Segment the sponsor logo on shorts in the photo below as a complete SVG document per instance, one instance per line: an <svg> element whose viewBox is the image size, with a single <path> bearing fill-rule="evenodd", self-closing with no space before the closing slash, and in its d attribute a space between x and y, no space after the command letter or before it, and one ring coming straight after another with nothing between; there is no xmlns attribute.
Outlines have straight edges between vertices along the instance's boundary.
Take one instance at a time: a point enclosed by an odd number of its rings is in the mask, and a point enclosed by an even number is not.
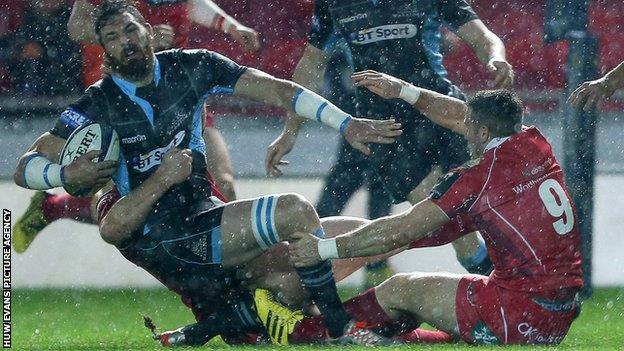
<svg viewBox="0 0 624 351"><path fill-rule="evenodd" d="M551 344L557 344L561 342L565 337L565 333L554 334L546 334L540 333L538 329L530 325L529 323L523 322L518 325L517 329L520 334L526 338L528 343Z"/></svg>
<svg viewBox="0 0 624 351"><path fill-rule="evenodd" d="M544 309L551 312L567 312L571 310L575 307L575 300L573 299L561 301L551 301L538 298L534 297L535 298L531 298L532 301Z"/></svg>
<svg viewBox="0 0 624 351"><path fill-rule="evenodd" d="M366 13L360 13L344 18L343 18L338 21L340 24L344 24L349 23L354 21L368 18L368 14Z"/></svg>
<svg viewBox="0 0 624 351"><path fill-rule="evenodd" d="M145 135L140 134L135 136L130 137L122 138L122 143L125 144L130 144L134 143L141 142L145 141L147 139Z"/></svg>
<svg viewBox="0 0 624 351"><path fill-rule="evenodd" d="M180 131L167 146L155 149L146 154L142 154L133 158L131 164L133 169L140 172L145 172L157 165L161 164L163 156L171 149L181 144L185 136L185 131Z"/></svg>
<svg viewBox="0 0 624 351"><path fill-rule="evenodd" d="M485 324L483 321L479 321L473 329L471 333L475 341L480 344L489 345L496 345L500 344L500 340L494 334Z"/></svg>
<svg viewBox="0 0 624 351"><path fill-rule="evenodd" d="M71 128L75 129L91 120L85 115L73 109L69 108L62 112L60 116L60 121Z"/></svg>
<svg viewBox="0 0 624 351"><path fill-rule="evenodd" d="M405 39L414 37L417 32L417 27L412 24L393 24L391 25L385 25L363 30L357 32L351 33L350 38L351 42L357 45L361 45L387 40Z"/></svg>

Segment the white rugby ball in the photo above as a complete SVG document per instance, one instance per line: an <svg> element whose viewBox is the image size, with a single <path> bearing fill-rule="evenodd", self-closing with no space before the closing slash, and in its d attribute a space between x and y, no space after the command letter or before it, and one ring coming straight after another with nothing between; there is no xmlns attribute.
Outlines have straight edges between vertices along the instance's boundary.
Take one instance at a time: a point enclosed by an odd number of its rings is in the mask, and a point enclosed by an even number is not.
<svg viewBox="0 0 624 351"><path fill-rule="evenodd" d="M109 161L118 161L120 153L120 143L118 134L111 126L98 123L89 123L79 127L70 135L65 144L61 153L59 163L62 165L68 165L79 157L90 151L97 150L101 150L101 154L93 162ZM91 189L74 189L66 186L65 190L69 193L76 196L83 196L90 192Z"/></svg>

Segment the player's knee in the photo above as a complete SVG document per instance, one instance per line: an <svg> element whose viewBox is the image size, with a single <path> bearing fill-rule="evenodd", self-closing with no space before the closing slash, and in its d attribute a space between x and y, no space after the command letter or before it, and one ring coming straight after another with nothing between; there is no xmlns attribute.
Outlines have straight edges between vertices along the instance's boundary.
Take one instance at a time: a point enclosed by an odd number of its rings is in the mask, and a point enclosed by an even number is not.
<svg viewBox="0 0 624 351"><path fill-rule="evenodd" d="M303 231L305 232L317 229L320 223L314 207L306 198L301 195L294 193L287 193L279 196L278 207L280 218L284 219L292 230L292 232Z"/></svg>
<svg viewBox="0 0 624 351"><path fill-rule="evenodd" d="M403 303L405 292L413 291L415 281L420 278L420 274L416 273L397 273L389 278L378 286L376 288L376 293L379 299L383 299L388 305L395 306L401 306Z"/></svg>

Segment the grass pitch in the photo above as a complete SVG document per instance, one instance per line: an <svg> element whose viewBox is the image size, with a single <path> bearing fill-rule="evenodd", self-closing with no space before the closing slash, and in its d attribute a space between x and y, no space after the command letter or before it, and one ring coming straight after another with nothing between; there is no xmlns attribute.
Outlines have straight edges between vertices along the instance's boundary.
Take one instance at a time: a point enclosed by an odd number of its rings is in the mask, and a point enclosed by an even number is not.
<svg viewBox="0 0 624 351"><path fill-rule="evenodd" d="M28 350L165 350L152 340L149 333L143 325L141 315L149 313L160 330L172 329L192 322L193 318L189 310L184 307L177 296L165 290L21 290L17 289L13 291L12 308L12 338L14 348ZM568 350L624 350L624 288L596 289L592 298L584 302L581 316L576 320L564 342L555 349ZM404 349L450 350L476 349L465 344L449 345L414 345L400 347ZM213 340L202 349L230 348L219 340ZM319 350L327 347L309 346L305 347L290 347L299 350ZM258 347L238 347L231 350L239 349L254 350ZM286 348L266 346L260 348L266 350ZM508 347L504 350L526 349L526 347ZM353 351L365 348L348 347ZM353 295L354 291L348 291L347 295Z"/></svg>

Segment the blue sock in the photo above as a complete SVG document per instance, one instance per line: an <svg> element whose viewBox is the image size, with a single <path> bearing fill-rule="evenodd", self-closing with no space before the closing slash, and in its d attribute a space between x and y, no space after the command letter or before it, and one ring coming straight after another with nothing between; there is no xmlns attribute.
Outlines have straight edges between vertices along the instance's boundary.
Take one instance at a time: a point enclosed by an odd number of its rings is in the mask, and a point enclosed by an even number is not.
<svg viewBox="0 0 624 351"><path fill-rule="evenodd" d="M346 312L338 295L336 284L334 278L332 265L330 261L325 261L316 265L308 267L296 268L298 274L304 285L323 316L330 335L332 337L338 337L342 335L345 327L351 318ZM324 232L321 227L314 235L322 238L325 236Z"/></svg>

